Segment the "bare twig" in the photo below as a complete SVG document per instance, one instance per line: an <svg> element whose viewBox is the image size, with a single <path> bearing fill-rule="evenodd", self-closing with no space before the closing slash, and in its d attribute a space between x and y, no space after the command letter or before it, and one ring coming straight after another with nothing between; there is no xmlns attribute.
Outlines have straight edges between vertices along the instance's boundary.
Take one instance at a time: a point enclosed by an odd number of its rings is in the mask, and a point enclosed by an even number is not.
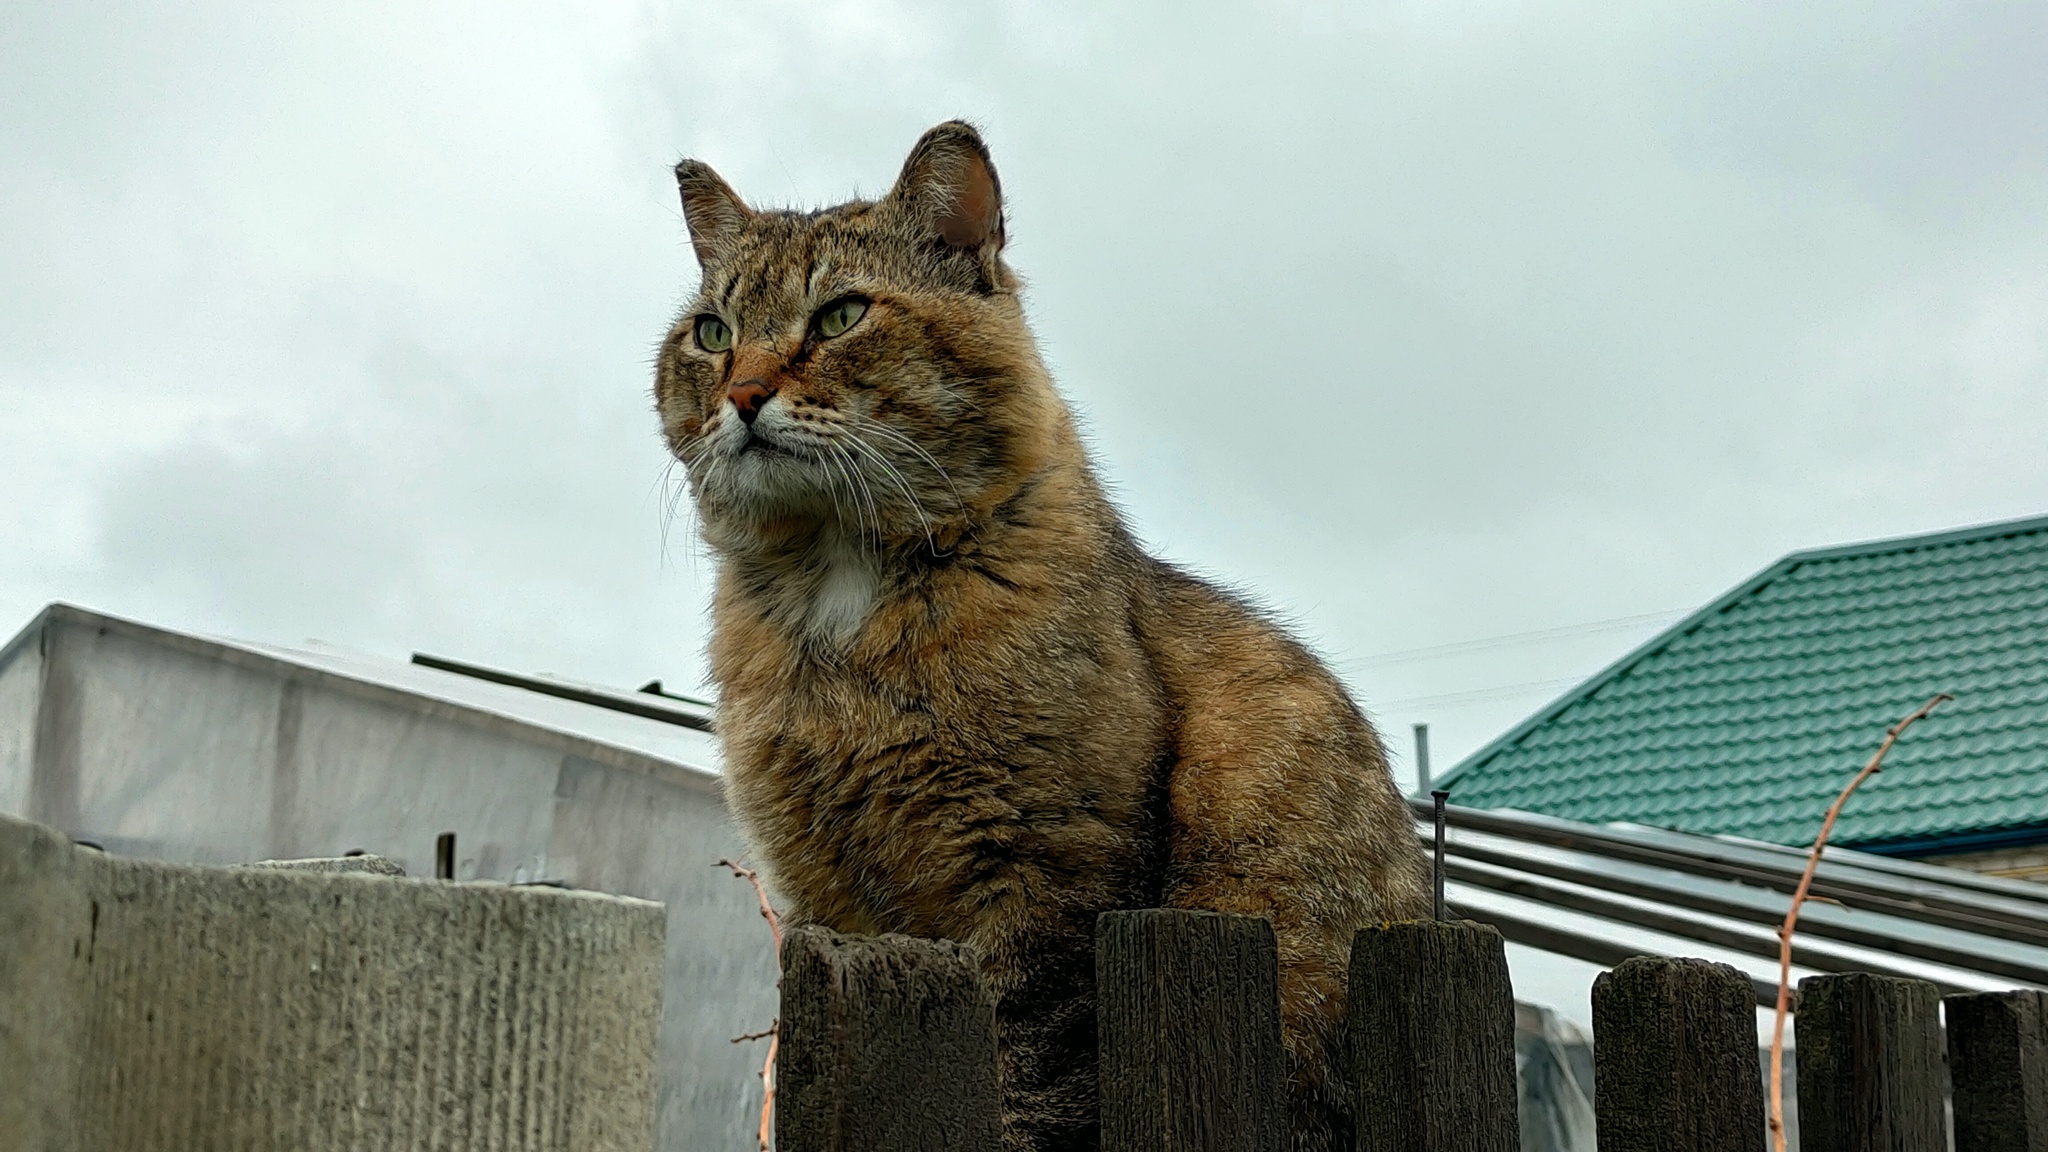
<svg viewBox="0 0 2048 1152"><path fill-rule="evenodd" d="M733 1037L730 1042L735 1044L749 1042L774 1036L779 1031L779 1020L772 1022L770 1028L758 1032L746 1033Z"/></svg>
<svg viewBox="0 0 2048 1152"><path fill-rule="evenodd" d="M780 1022L777 1018L766 1031L733 1037L734 1044L767 1037L769 1044L760 1077L765 1087L757 1137L759 1152L773 1152L773 1113L775 1093L774 1071L779 1048ZM730 869L736 877L745 879L751 883L757 896L760 913L769 925L773 939L779 980L783 939L781 923L757 871L728 859L720 859L717 864Z"/></svg>
<svg viewBox="0 0 2048 1152"><path fill-rule="evenodd" d="M1784 1029L1790 1001L1790 976L1793 936L1801 906L1805 902L1828 838L1841 811L1848 799L1865 780L1879 771L1884 757L1903 732L1912 724L1927 717L1937 706L1955 698L1945 693L1940 693L1887 730L1884 740L1871 759L1843 789L1828 811L1778 934L1780 947L1780 972L1771 1053L1771 1093L1769 1125L1775 1152L1786 1152L1787 1145L1783 1117L1783 1049Z"/></svg>
<svg viewBox="0 0 2048 1152"><path fill-rule="evenodd" d="M727 859L720 859L717 864L727 867L738 877L748 880L756 892L760 913L768 923L773 936L779 969L783 934L779 918L765 890L765 886L757 871Z"/></svg>

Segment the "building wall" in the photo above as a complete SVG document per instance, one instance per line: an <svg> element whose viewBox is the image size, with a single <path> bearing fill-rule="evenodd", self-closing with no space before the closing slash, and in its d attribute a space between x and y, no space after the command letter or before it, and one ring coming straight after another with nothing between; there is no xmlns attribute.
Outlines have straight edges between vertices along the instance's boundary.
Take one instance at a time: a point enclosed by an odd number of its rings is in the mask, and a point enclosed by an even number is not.
<svg viewBox="0 0 2048 1152"><path fill-rule="evenodd" d="M26 636L21 644L0 655L0 812L27 813L35 725L42 663L40 647L34 636Z"/></svg>
<svg viewBox="0 0 2048 1152"><path fill-rule="evenodd" d="M1983 874L2048 884L2048 843L1978 852L1920 858L1926 863L1959 868Z"/></svg>
<svg viewBox="0 0 2048 1152"><path fill-rule="evenodd" d="M663 1152L751 1147L759 1106L761 1045L734 1045L729 1038L767 1028L777 1011L775 956L751 888L716 863L744 853L712 775L613 746L194 639L60 609L0 660L0 811L35 819L121 855L190 863L226 863L367 851L399 861L412 875L431 875L437 834L457 833L458 877L518 883L548 881L661 901L668 909L658 1117Z"/></svg>

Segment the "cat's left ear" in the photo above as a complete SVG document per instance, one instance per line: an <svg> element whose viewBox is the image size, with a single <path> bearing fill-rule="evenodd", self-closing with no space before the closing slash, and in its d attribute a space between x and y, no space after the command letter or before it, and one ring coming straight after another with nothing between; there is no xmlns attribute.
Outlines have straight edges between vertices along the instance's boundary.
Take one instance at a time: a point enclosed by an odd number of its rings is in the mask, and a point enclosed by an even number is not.
<svg viewBox="0 0 2048 1152"><path fill-rule="evenodd" d="M999 252L1004 240L1000 184L987 148L975 128L961 121L947 121L927 131L911 152L888 198L913 209L947 246L966 252Z"/></svg>
<svg viewBox="0 0 2048 1152"><path fill-rule="evenodd" d="M677 164L675 171L686 221L694 250L702 266L709 267L725 256L753 214L737 194L715 171L701 161L686 159Z"/></svg>

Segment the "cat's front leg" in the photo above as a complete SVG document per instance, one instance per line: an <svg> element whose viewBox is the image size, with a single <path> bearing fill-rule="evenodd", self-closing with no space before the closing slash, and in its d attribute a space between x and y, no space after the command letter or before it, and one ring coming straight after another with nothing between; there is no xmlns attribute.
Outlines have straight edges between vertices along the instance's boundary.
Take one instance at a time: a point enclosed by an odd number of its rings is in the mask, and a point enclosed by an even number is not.
<svg viewBox="0 0 2048 1152"><path fill-rule="evenodd" d="M1096 1060L1096 1017L1092 915L1062 923L1038 922L978 948L986 983L996 1003L1000 1078L1004 1105L1005 1148L1010 1152L1093 1152L1099 1145Z"/></svg>

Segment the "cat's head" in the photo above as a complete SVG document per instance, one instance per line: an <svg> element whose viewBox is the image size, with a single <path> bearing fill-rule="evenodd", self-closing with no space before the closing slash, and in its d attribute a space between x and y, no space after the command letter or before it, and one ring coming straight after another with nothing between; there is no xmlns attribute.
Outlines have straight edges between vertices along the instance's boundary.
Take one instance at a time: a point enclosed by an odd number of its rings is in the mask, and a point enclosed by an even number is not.
<svg viewBox="0 0 2048 1152"><path fill-rule="evenodd" d="M705 164L687 159L676 168L687 225L702 272L700 289L668 334L659 353L655 394L668 446L685 467L707 537L718 548L834 532L886 545L928 540L941 549L1030 469L1056 405L1019 308L1017 279L1003 262L1004 224L1000 186L987 149L972 126L949 121L922 136L887 195L812 212L754 210Z"/></svg>

